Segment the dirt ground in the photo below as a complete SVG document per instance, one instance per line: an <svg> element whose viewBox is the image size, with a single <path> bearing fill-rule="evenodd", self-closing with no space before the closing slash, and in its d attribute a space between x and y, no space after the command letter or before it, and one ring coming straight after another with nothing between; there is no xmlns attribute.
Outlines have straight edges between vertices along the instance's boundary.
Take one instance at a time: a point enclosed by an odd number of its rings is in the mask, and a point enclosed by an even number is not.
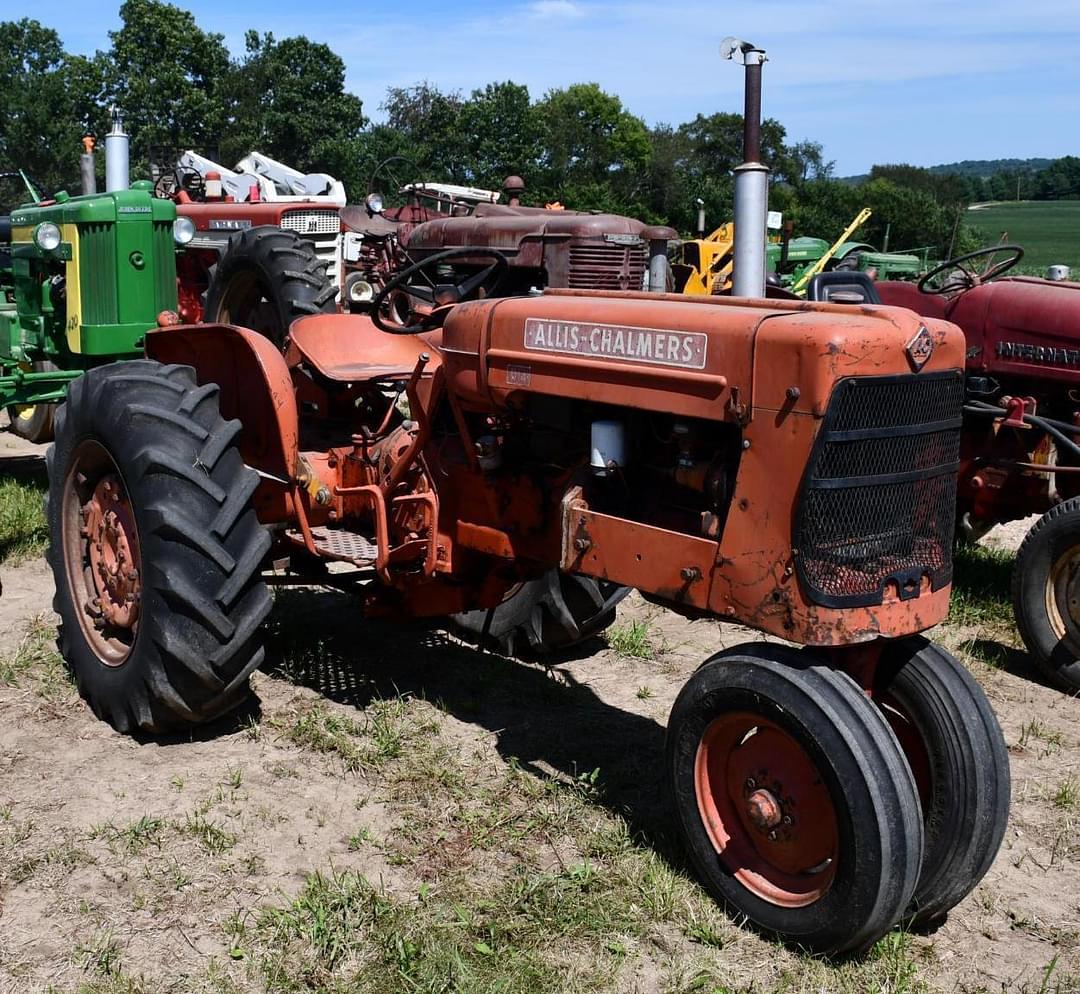
<svg viewBox="0 0 1080 994"><path fill-rule="evenodd" d="M692 670L712 652L755 636L745 630L712 621L689 623L634 596L620 608L619 628L645 623L649 658L630 658L605 645L551 670L477 654L434 628L392 629L357 621L338 594L302 594L278 605L274 626L301 615L310 649L277 643L276 664L253 679L257 702L250 710L191 738L143 741L119 736L90 713L56 671L49 647L51 579L40 560L3 570L0 604L0 660L18 652L24 666L6 684L0 669L0 991L248 991L274 987L254 965L252 930L264 927L266 907L288 905L312 872L357 871L402 902L441 884L452 835L436 845L415 837L433 813L420 811L400 759L358 761L296 733L303 720L371 723L393 716L404 742L441 742L448 763L461 763L465 794L474 789L496 797L504 778L569 783L598 780L582 817L623 818L651 857L669 858L667 816L660 802L662 733L673 698ZM935 934L912 937L905 955L910 972L873 980L882 990L1080 991L1080 702L1044 685L1027 667L1022 653L1006 645L1003 665L988 667L968 651L984 633L945 626L935 636L963 655L987 691L1002 724L1012 758L1013 806L1004 846L986 879ZM709 949L662 925L632 943L612 989L643 991L698 990L689 967L706 956L728 989L868 989L869 981L809 964L731 924ZM483 875L512 860L514 849L484 851L473 865L465 846L456 856ZM1015 546L1022 526L988 538ZM141 986L121 986L118 977L142 978Z"/></svg>

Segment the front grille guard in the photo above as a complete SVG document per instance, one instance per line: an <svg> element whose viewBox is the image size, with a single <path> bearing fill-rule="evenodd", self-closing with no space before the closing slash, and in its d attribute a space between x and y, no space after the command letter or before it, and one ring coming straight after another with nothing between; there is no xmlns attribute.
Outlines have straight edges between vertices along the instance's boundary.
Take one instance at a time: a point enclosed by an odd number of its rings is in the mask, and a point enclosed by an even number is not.
<svg viewBox="0 0 1080 994"><path fill-rule="evenodd" d="M881 604L887 584L894 583L901 600L918 596L926 574L934 591L952 581L952 550L963 394L962 373L956 370L937 373L847 378L836 383L803 480L793 528L793 556L798 578L811 602L836 609Z"/></svg>

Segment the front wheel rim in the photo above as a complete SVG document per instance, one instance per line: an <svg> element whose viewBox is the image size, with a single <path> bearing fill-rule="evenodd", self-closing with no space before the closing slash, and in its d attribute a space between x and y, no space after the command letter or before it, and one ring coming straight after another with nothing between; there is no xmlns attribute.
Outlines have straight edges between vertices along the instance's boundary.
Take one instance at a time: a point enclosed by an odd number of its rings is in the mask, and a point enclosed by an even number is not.
<svg viewBox="0 0 1080 994"><path fill-rule="evenodd" d="M695 787L698 809L707 834L723 866L750 892L767 903L786 908L803 908L821 899L833 883L838 863L839 831L834 803L817 767L804 748L783 728L751 712L733 712L714 719L702 734L695 761Z"/></svg>
<svg viewBox="0 0 1080 994"><path fill-rule="evenodd" d="M138 634L143 582L141 549L134 509L120 471L104 446L89 438L76 447L61 498L61 527L66 574L74 612L86 642L104 665L116 668L127 662Z"/></svg>
<svg viewBox="0 0 1080 994"><path fill-rule="evenodd" d="M1068 640L1075 643L1077 631L1077 619L1080 615L1080 545L1068 549L1056 559L1048 575L1044 591L1046 614L1056 641Z"/></svg>

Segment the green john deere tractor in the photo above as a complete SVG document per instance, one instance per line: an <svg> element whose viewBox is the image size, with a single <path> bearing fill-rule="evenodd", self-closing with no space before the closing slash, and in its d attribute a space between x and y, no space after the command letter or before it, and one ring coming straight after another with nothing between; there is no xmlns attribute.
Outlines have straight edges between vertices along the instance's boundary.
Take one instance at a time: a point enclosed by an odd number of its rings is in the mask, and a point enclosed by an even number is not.
<svg viewBox="0 0 1080 994"><path fill-rule="evenodd" d="M51 440L53 405L63 399L69 382L90 367L140 355L143 338L161 311L177 309L174 227L176 215L174 203L153 197L150 181L137 181L128 189L75 196L62 192L45 201L27 184L31 202L14 208L8 216L0 216L0 406L7 409L14 432L33 442Z"/></svg>

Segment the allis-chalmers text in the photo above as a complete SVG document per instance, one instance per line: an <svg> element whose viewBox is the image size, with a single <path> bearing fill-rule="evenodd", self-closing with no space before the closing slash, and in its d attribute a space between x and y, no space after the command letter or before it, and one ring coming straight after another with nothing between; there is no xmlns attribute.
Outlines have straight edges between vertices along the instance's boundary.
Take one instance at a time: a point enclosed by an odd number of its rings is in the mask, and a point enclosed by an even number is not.
<svg viewBox="0 0 1080 994"><path fill-rule="evenodd" d="M601 358L607 358L697 369L704 369L706 362L708 338L704 333L689 333L666 330L615 325L580 323L530 318L525 322L524 347L529 350L564 353Z"/></svg>

